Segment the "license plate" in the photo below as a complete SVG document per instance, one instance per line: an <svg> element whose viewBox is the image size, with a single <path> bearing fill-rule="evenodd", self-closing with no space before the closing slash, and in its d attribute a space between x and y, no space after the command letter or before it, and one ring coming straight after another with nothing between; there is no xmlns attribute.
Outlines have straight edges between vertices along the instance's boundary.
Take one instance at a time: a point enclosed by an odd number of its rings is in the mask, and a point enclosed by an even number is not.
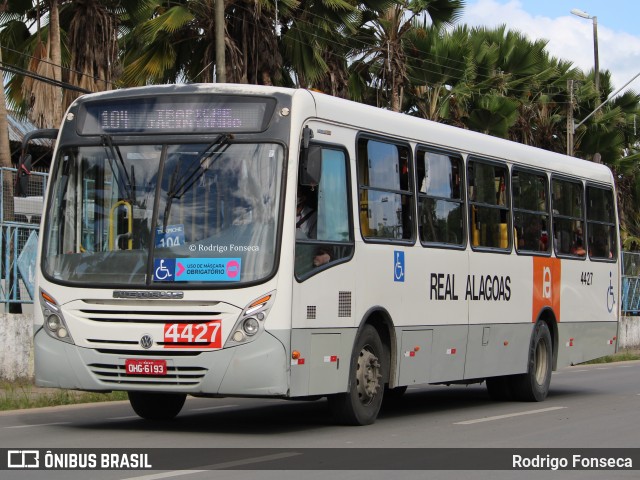
<svg viewBox="0 0 640 480"><path fill-rule="evenodd" d="M146 359L126 359L125 362L126 375L167 375L167 365L166 360Z"/></svg>

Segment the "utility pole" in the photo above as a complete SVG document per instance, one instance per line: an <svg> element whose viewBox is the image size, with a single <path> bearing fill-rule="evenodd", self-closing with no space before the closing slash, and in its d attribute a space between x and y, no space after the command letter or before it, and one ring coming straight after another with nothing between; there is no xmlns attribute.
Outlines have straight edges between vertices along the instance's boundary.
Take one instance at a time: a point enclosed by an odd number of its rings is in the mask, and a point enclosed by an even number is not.
<svg viewBox="0 0 640 480"><path fill-rule="evenodd" d="M225 43L225 29L224 6L224 0L215 0L215 33L216 69L216 83L226 83Z"/></svg>
<svg viewBox="0 0 640 480"><path fill-rule="evenodd" d="M597 21L597 15L592 17L593 28L594 50L594 76L595 88L598 96L598 100L600 100L600 82L599 63L598 44Z"/></svg>
<svg viewBox="0 0 640 480"><path fill-rule="evenodd" d="M595 87L599 101L600 101L600 85L599 64L597 24L597 16L593 16L579 9L572 9L570 13L583 18L592 20L593 28L594 54L594 79Z"/></svg>
<svg viewBox="0 0 640 480"><path fill-rule="evenodd" d="M573 90L574 80L570 79L571 80L567 80L567 87L569 94L569 100L567 108L567 125L566 132L567 130L566 138L567 146L566 144L567 152L567 156L573 156L574 150L574 130L573 107L574 100L573 95Z"/></svg>

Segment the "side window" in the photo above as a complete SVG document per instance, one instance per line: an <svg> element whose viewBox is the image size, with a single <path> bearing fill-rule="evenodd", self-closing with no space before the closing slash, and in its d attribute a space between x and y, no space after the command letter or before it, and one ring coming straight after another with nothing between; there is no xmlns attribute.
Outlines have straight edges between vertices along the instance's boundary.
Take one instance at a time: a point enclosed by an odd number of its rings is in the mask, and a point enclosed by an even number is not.
<svg viewBox="0 0 640 480"><path fill-rule="evenodd" d="M512 174L514 229L516 251L530 253L550 253L551 247L548 230L549 224L549 201L547 177L543 174L514 170Z"/></svg>
<svg viewBox="0 0 640 480"><path fill-rule="evenodd" d="M320 181L318 185L310 186L298 185L296 216L296 235L295 274L298 278L351 257L353 253L353 238L350 218L347 157L341 149L322 148Z"/></svg>
<svg viewBox="0 0 640 480"><path fill-rule="evenodd" d="M359 188L360 218L361 228L363 237L368 239L401 240L411 240L413 236L413 207L409 147L370 139L362 138L358 142L358 166Z"/></svg>
<svg viewBox="0 0 640 480"><path fill-rule="evenodd" d="M553 179L552 183L553 221L553 240L556 253L560 255L569 255L577 257L586 257L584 230L584 220L583 197L584 192L582 183L578 182L558 179Z"/></svg>
<svg viewBox="0 0 640 480"><path fill-rule="evenodd" d="M468 164L467 176L468 180L469 216L471 242L473 247L489 248L506 250L510 249L509 219L509 208L508 201L509 195L507 181L508 170L506 166L471 159Z"/></svg>
<svg viewBox="0 0 640 480"><path fill-rule="evenodd" d="M416 159L417 165L419 234L422 243L435 243L456 246L463 246L465 242L463 226L463 203L461 183L462 179L463 165L462 159L454 155L418 150Z"/></svg>
<svg viewBox="0 0 640 480"><path fill-rule="evenodd" d="M590 257L594 259L607 260L613 260L617 258L617 235L616 220L613 191L608 189L587 186L587 221L589 253Z"/></svg>

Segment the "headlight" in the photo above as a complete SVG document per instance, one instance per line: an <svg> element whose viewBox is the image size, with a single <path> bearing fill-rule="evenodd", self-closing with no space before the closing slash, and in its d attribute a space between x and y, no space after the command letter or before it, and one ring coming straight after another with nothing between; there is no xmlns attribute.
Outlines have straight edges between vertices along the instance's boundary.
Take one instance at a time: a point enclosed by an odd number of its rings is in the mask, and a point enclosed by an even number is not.
<svg viewBox="0 0 640 480"><path fill-rule="evenodd" d="M248 336L252 336L258 333L260 326L257 319L251 317L246 319L245 319L242 326L244 331Z"/></svg>
<svg viewBox="0 0 640 480"><path fill-rule="evenodd" d="M245 307L234 327L230 336L225 345L225 347L233 346L253 341L257 338L264 329L264 323L273 304L275 297L275 290L267 294L262 296L251 302Z"/></svg>
<svg viewBox="0 0 640 480"><path fill-rule="evenodd" d="M60 327L62 323L61 319L60 318L57 314L50 314L46 321L47 321L47 326L52 332L56 332Z"/></svg>
<svg viewBox="0 0 640 480"><path fill-rule="evenodd" d="M44 329L48 335L58 340L73 344L74 343L59 306L55 299L45 292L41 290L40 293L40 303L44 319Z"/></svg>

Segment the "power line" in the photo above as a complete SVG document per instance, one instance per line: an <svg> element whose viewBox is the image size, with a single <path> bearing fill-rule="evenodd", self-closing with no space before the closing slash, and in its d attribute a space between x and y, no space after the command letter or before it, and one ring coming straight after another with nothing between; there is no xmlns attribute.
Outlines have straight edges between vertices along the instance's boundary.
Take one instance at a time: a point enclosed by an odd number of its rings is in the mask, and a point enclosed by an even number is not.
<svg viewBox="0 0 640 480"><path fill-rule="evenodd" d="M9 52L12 52L23 57L30 59L37 60L41 63L49 65L53 67L57 67L76 74L82 76L86 77L103 82L111 86L114 86L114 83L88 74L87 73L64 66L55 64L52 62L44 58L39 58L24 52L19 51L5 46L4 49ZM22 68L20 67L14 67L17 68Z"/></svg>
<svg viewBox="0 0 640 480"><path fill-rule="evenodd" d="M66 82L60 81L39 75L24 69L2 62L0 65L0 70L6 71L15 75L21 75L29 77L39 81L63 88L63 89L75 91L82 93L93 93L90 91Z"/></svg>

